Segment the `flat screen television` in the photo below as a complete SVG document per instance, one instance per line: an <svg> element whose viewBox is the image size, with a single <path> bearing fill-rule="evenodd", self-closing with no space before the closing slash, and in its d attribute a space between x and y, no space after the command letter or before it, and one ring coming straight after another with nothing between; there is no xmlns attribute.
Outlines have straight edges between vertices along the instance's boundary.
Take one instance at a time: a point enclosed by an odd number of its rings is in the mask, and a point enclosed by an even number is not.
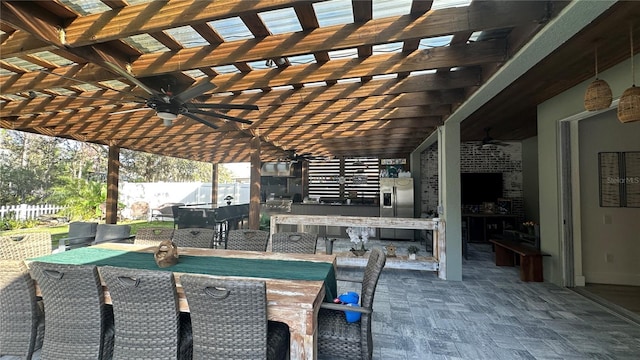
<svg viewBox="0 0 640 360"><path fill-rule="evenodd" d="M461 173L461 201L463 205L480 205L485 202L496 202L497 199L503 197L503 178L502 173Z"/></svg>

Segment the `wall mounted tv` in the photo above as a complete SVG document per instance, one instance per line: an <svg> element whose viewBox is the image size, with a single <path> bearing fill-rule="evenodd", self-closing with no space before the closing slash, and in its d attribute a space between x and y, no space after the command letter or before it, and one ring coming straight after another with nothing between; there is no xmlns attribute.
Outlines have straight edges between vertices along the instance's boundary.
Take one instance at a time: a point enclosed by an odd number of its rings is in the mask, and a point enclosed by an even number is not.
<svg viewBox="0 0 640 360"><path fill-rule="evenodd" d="M502 173L461 173L461 201L463 205L480 205L484 202L496 202L497 199L503 197L503 178Z"/></svg>

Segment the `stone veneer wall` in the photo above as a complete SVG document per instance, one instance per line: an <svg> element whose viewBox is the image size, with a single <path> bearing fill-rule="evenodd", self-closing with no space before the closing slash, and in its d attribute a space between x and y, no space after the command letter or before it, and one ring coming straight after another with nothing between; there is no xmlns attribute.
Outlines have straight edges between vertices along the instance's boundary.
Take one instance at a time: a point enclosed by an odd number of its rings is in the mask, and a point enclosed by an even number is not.
<svg viewBox="0 0 640 360"><path fill-rule="evenodd" d="M522 219L524 211L523 202L522 167L522 146L520 142L507 142L508 146L492 146L488 148L482 148L482 142L463 142L461 146L461 173L503 172L503 197L512 200L512 211ZM434 144L421 153L421 168L422 172L421 185L421 212L436 211L438 204L438 145Z"/></svg>

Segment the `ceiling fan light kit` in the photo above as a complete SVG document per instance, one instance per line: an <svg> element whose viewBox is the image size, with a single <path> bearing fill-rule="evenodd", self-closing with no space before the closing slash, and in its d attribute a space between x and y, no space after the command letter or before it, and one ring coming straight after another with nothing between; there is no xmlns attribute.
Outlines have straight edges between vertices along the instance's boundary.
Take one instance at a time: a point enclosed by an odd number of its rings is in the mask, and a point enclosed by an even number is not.
<svg viewBox="0 0 640 360"><path fill-rule="evenodd" d="M609 84L605 81L598 78L598 64L597 47L595 53L595 80L589 85L585 94L584 101L585 109L589 111L594 111L606 109L612 104L612 92Z"/></svg>
<svg viewBox="0 0 640 360"><path fill-rule="evenodd" d="M630 37L631 59L632 83L632 87L626 89L620 99L618 107L618 119L623 123L638 121L640 121L640 88L635 86L634 52L633 49L633 27L630 25Z"/></svg>

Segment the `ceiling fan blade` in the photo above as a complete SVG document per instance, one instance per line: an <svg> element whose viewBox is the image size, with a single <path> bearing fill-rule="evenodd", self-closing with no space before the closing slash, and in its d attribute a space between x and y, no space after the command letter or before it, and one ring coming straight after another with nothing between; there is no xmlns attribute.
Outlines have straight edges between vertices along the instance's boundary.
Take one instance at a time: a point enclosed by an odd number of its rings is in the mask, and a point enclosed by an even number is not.
<svg viewBox="0 0 640 360"><path fill-rule="evenodd" d="M182 114L182 115L186 116L196 121L201 123L214 129L218 129L219 128L218 126L203 119L191 113L187 112L186 112Z"/></svg>
<svg viewBox="0 0 640 360"><path fill-rule="evenodd" d="M216 88L216 85L207 80L200 83L196 85L191 87L179 94L174 97L178 102L183 103L187 102L193 98L199 96L208 91Z"/></svg>
<svg viewBox="0 0 640 360"><path fill-rule="evenodd" d="M109 113L109 115L115 115L128 113L140 111L147 110L151 110L150 108L146 107L145 108L141 108L131 109L114 112Z"/></svg>
<svg viewBox="0 0 640 360"><path fill-rule="evenodd" d="M145 100L147 100L140 96L134 94L129 91L125 91L117 89L111 87L97 86L94 84L81 80L63 75L57 74L53 72L43 69L39 69L39 71L45 73L69 80L71 80L83 84L94 86L104 90L104 89L114 91ZM66 95L70 97L87 98L79 95Z"/></svg>
<svg viewBox="0 0 640 360"><path fill-rule="evenodd" d="M206 111L195 109L190 109L189 111L193 113L199 114L206 115L232 121L251 125L252 121L247 120L240 118L219 113L212 111Z"/></svg>
<svg viewBox="0 0 640 360"><path fill-rule="evenodd" d="M226 104L220 103L216 104L198 103L189 103L188 105L196 108L211 109L228 109L251 110L259 110L258 106L254 105L238 104Z"/></svg>
<svg viewBox="0 0 640 360"><path fill-rule="evenodd" d="M107 67L118 74L118 75L122 76L151 95L159 95L159 92L147 86L130 73L116 65L109 62L103 62Z"/></svg>

